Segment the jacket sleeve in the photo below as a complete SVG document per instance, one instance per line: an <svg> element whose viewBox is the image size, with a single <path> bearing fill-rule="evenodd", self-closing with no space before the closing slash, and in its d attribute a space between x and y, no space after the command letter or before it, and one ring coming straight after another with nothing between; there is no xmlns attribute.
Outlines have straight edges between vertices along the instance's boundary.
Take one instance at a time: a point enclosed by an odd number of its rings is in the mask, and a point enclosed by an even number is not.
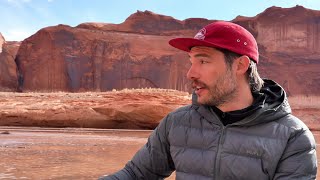
<svg viewBox="0 0 320 180"><path fill-rule="evenodd" d="M152 133L149 137L147 142L134 156L131 161L129 161L123 169L109 176L101 177L100 180L126 180L145 179L147 180L152 179L156 180L157 179L163 179L171 175L175 168L170 153L169 147L169 143L167 137L170 125L169 120L169 115L164 118L158 126Z"/></svg>
<svg viewBox="0 0 320 180"><path fill-rule="evenodd" d="M316 150L315 148L316 144L313 136L310 130L306 129L302 129L295 133L295 135L289 139L287 146L283 154L277 167L275 177L274 175L274 180L312 180L316 179L317 167Z"/></svg>

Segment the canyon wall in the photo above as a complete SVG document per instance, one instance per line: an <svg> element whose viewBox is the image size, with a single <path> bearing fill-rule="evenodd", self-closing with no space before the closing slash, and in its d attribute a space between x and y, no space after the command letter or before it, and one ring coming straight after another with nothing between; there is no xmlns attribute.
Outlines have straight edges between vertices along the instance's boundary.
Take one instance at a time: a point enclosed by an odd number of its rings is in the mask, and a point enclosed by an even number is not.
<svg viewBox="0 0 320 180"><path fill-rule="evenodd" d="M38 91L46 92L61 91L79 92L88 91L108 91L113 89L136 88L142 88L146 87L176 89L190 92L190 85L185 76L188 68L188 57L186 53L178 51L168 45L168 40L177 37L192 37L203 26L216 20L192 18L181 21L168 16L156 14L149 11L139 11L129 16L122 24L92 23L84 23L74 27L60 25L44 28L22 42L16 57L18 90L23 92ZM319 35L320 11L307 9L301 6L289 8L272 7L253 17L238 16L232 21L245 27L254 35L258 42L260 54L260 62L258 66L261 76L273 79L280 83L287 91L289 95L320 95L320 62Z"/></svg>

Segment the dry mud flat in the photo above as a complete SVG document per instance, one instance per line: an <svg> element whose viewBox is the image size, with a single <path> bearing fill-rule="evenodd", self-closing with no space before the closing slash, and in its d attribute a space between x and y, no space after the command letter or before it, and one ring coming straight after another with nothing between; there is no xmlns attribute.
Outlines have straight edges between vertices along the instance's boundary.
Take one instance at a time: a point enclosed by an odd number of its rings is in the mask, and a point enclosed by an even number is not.
<svg viewBox="0 0 320 180"><path fill-rule="evenodd" d="M145 130L112 130L73 128L56 129L42 128L36 128L0 127L0 179L68 179L96 179L104 174L109 174L122 168L126 163L134 154L146 141L151 131ZM316 138L318 149L320 140L320 132L313 131ZM174 173L167 179L172 180L176 177ZM320 178L319 170L317 179ZM318 157L320 157L320 153L318 150Z"/></svg>

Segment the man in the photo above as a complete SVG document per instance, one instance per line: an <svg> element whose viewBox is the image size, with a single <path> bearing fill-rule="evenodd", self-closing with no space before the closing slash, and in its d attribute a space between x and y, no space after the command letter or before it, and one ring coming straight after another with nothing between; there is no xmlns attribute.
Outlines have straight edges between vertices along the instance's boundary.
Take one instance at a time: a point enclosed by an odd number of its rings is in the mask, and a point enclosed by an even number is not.
<svg viewBox="0 0 320 180"><path fill-rule="evenodd" d="M176 171L176 179L187 180L207 180L211 179L220 180L240 180L299 179L316 179L317 165L314 137L304 123L291 114L291 110L284 90L274 81L260 78L256 66L260 60L256 41L252 35L241 26L228 22L217 21L206 26L198 32L194 38L179 38L169 41L169 45L189 53L191 65L186 77L191 80L194 91L192 105L183 107L167 115L149 137L145 146L140 149L121 171L102 179L118 180L144 179L148 180L161 179L170 176L171 172Z"/></svg>

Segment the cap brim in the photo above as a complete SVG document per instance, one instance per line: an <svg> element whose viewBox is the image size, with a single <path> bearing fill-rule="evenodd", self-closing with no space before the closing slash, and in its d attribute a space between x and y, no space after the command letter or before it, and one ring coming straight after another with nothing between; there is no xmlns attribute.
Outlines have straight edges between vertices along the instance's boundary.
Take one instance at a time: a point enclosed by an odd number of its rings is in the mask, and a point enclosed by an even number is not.
<svg viewBox="0 0 320 180"><path fill-rule="evenodd" d="M170 45L178 49L188 52L190 52L191 48L195 46L200 46L215 47L219 47L216 45L203 40L200 40L192 38L174 38L176 39L171 39L169 42Z"/></svg>

